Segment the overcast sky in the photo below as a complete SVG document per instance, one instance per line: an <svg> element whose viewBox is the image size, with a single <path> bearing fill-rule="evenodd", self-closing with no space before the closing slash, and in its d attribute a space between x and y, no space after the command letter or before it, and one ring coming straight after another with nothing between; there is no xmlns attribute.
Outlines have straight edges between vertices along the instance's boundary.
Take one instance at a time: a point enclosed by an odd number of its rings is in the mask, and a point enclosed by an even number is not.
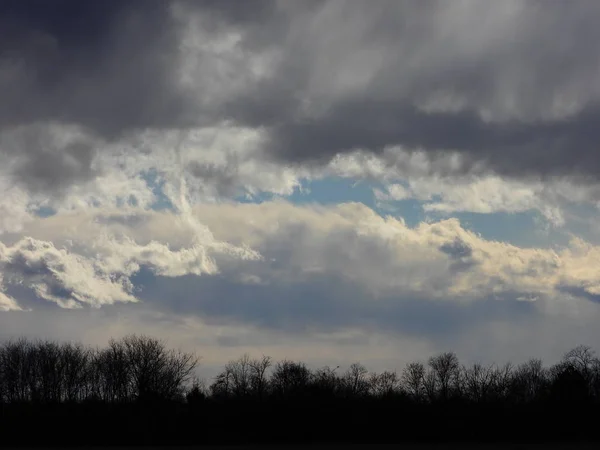
<svg viewBox="0 0 600 450"><path fill-rule="evenodd" d="M208 370L244 353L305 360L312 365L345 365L358 360L375 370L400 368L409 360L424 359L439 351L454 350L465 361L521 361L536 356L552 362L574 345L600 343L600 49L600 3L594 0L521 1L455 0L207 1L167 0L3 0L0 9L0 341L20 336L82 341L93 346L134 331L166 339L170 345L198 352Z"/></svg>

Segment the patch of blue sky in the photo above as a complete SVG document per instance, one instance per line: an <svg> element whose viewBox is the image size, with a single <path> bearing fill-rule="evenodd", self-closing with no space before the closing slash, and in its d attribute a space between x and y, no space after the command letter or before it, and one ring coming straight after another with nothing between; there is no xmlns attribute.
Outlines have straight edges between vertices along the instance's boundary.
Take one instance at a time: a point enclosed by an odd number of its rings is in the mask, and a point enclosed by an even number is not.
<svg viewBox="0 0 600 450"><path fill-rule="evenodd" d="M563 211L567 224L567 228L569 232L589 242L594 245L600 245L600 208L594 206L589 204L571 204L564 207Z"/></svg>
<svg viewBox="0 0 600 450"><path fill-rule="evenodd" d="M485 239L505 242L522 247L548 247L567 244L569 236L565 230L546 226L547 221L536 211L509 213L500 212L488 214L463 212L449 214L423 211L423 202L411 199L381 203L375 198L374 189L385 191L384 185L378 182L358 180L352 178L330 177L316 180L302 180L300 187L295 189L291 195L282 197L294 204L301 205L311 204L332 205L348 202L360 202L371 208L380 215L402 218L409 227L414 227L426 220L440 220L451 217L458 218L463 227L480 235ZM143 178L155 194L156 200L151 207L156 210L173 209L172 205L162 190L163 183L157 171L150 171L143 174ZM239 195L233 200L242 203L261 203L271 201L282 196L266 192L261 192L251 196ZM583 232L585 227L582 223L576 228L568 231ZM583 209L577 212L582 214L587 211Z"/></svg>
<svg viewBox="0 0 600 450"><path fill-rule="evenodd" d="M296 189L292 195L285 198L295 204L337 204L345 202L360 202L370 207L382 216L402 217L409 227L414 227L426 220L439 220L450 217L458 218L464 228L479 234L485 239L505 242L524 247L548 247L567 243L569 236L563 230L544 226L546 221L537 210L514 213L499 212L488 214L461 212L452 213L452 215L423 211L423 202L413 199L388 202L384 205L378 203L372 189L386 190L382 184L375 182L359 181L349 178L327 178L319 180L303 180L301 189ZM260 202L272 200L274 195L262 194L252 199L239 199L245 202Z"/></svg>
<svg viewBox="0 0 600 450"><path fill-rule="evenodd" d="M566 244L568 240L565 233L559 229L548 225L546 219L537 211L529 211L512 213L500 212L485 214L481 213L461 212L453 213L452 216L459 219L463 227L480 235L485 239L509 243L521 247L533 247L546 248Z"/></svg>
<svg viewBox="0 0 600 450"><path fill-rule="evenodd" d="M141 178L145 181L147 185L152 191L155 197L155 200L150 206L152 209L157 211L164 210L172 210L173 206L171 202L165 194L163 190L164 182L159 175L156 170L151 169L141 174Z"/></svg>
<svg viewBox="0 0 600 450"><path fill-rule="evenodd" d="M302 180L299 188L295 189L291 195L282 197L292 203L298 205L316 204L325 205L332 205L349 202L361 202L383 216L389 215L397 217L403 217L408 226L414 226L423 221L425 217L419 203L413 200L408 200L401 202L392 209L382 208L378 205L373 193L373 188L383 189L383 184L361 181L350 178L337 177L314 180ZM234 200L244 203L261 203L281 197L270 193L261 193L252 197L240 196Z"/></svg>
<svg viewBox="0 0 600 450"><path fill-rule="evenodd" d="M41 218L45 218L50 217L56 214L57 211L53 208L49 206L41 205L43 206L38 206L32 209L31 212L34 215Z"/></svg>

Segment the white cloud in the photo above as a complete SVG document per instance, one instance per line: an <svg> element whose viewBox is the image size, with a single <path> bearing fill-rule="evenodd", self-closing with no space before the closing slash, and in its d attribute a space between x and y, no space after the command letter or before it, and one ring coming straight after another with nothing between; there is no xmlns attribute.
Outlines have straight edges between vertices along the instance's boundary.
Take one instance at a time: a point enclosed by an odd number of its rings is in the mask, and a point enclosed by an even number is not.
<svg viewBox="0 0 600 450"><path fill-rule="evenodd" d="M463 174L464 160L459 154L449 152L435 159L422 152L409 152L399 147L388 147L381 155L359 152L336 156L326 167L290 166L266 159L261 152L265 137L263 130L224 125L219 127L194 129L183 132L145 131L113 144L93 141L96 147L90 169L94 176L79 183L70 184L57 195L44 196L44 192L30 193L14 185L7 165L4 169L0 189L4 194L0 200L0 211L5 212L0 220L0 232L17 232L33 211L42 206L61 212L135 205L141 208L150 208L159 200L163 206L172 206L173 201L177 202L181 181L185 183L187 200L192 204L226 201L236 197L254 198L262 192L286 197L301 187L302 180L312 180L330 177L344 177L383 183L385 188L374 190L379 207L389 208L391 203L412 198L421 202L424 211L440 213L447 216L460 212L474 212L484 214L538 211L552 226L564 226L569 216L566 211L573 203L596 207L600 201L600 186L569 179L529 180L513 180L487 174L471 166L469 175ZM79 134L59 127L54 130L50 125L44 129L56 139L85 139Z"/></svg>
<svg viewBox="0 0 600 450"><path fill-rule="evenodd" d="M580 52L578 40L563 41L561 46L540 46L557 28L584 31L583 36L596 36L595 8L574 9L561 26L562 8L541 11L513 1L484 6L470 1L421 7L330 2L311 8L280 2L274 11L255 11L250 21L239 15L216 18L189 4L177 3L173 10L183 35L168 70L186 93L186 106L171 96L156 70L158 90L112 115L97 92L118 92L136 98L153 84L128 92L126 83L136 71L108 71L94 81L101 89L92 91L81 85L67 98L51 90L40 103L35 86L21 118L8 114L0 133L0 312L0 334L21 329L9 321L19 316L21 326L62 333L42 326L43 318L27 311L29 296L61 306L51 311L82 318L81 311L102 316L90 332L77 322L71 330L94 341L135 329L169 337L173 318L184 322L177 338L186 343L203 331L204 340L216 335L211 357L236 356L240 350L287 340L284 357L316 352L324 360L385 347L378 357L387 358L404 342L425 353L434 349L428 338L456 325L477 331L475 342L482 336L505 337L513 345L522 311L534 311L560 329L560 319L593 327L600 293L600 247L575 236L567 245L551 249L527 248L489 240L464 228L453 215L463 212L483 214L538 212L548 224L566 229L580 218L572 206L584 208L587 222L597 221L600 186L594 179L593 158L585 159L593 145L584 126L593 116L573 117L573 127L560 120L591 108L600 91L597 61ZM341 177L373 182L376 204L383 209L403 200L416 200L433 219L411 229L400 217L382 217L361 203L298 207L284 201L240 205L238 198L255 200L263 193L286 197L298 190L304 181ZM286 330L310 329L323 340L366 341L370 344L316 346L310 339L294 347ZM565 173L565 178L537 179L523 175ZM506 125L507 139L497 135L490 123ZM380 344L389 329L396 333L394 344ZM543 149L549 163L540 165L533 152ZM485 316L507 307L509 319ZM113 322L109 310L133 315ZM57 213L50 218L35 217L40 208ZM435 117L456 121L447 131ZM337 155L322 166L328 155L353 148L360 150ZM531 339L535 328L521 329L520 337ZM590 164L590 180L576 178ZM492 170L515 174L516 179L492 174ZM136 308L148 308L148 316L138 317ZM229 353L213 349L235 343ZM384 146L400 142L424 147ZM472 114L484 120L461 123ZM157 292L140 289L147 280ZM393 117L408 124L403 132ZM384 330L374 339L373 327ZM66 326L61 317L52 326Z"/></svg>
<svg viewBox="0 0 600 450"><path fill-rule="evenodd" d="M169 245L152 240L141 246L128 236L117 236L106 233L90 238L89 231L97 232L103 228L88 222L86 229L79 229L79 234L69 235L69 229L62 228L58 236L52 239L65 245L58 248L53 242L26 237L8 246L0 241L0 270L3 274L5 290L9 285L21 285L33 290L38 298L53 302L64 308L76 308L86 305L98 307L116 303L137 301L130 277L139 271L141 267L147 267L156 275L173 277L191 274L198 275L218 273L218 267L213 258L214 253L226 258L257 259L261 256L247 247L236 247L226 243L208 240L207 236L199 236L194 228L193 240L188 247L171 250ZM171 221L177 222L181 217L171 217ZM44 221L52 222L60 219L49 218ZM3 303L10 305L4 298Z"/></svg>
<svg viewBox="0 0 600 450"><path fill-rule="evenodd" d="M23 258L27 264L45 264L44 275L30 276L24 268L13 268L12 279L32 287L40 297L68 307L135 301L135 294L128 279L143 266L159 276L176 277L188 274L217 274L259 285L303 282L316 275L333 276L357 283L373 295L417 296L421 298L471 301L492 296L516 298L547 298L559 296L558 286L577 286L590 295L596 295L597 278L591 273L573 275L581 259L591 258L595 248L575 259L566 248L555 254L550 250L520 248L486 240L464 229L455 218L408 228L402 219L382 218L364 205L348 203L331 207L298 207L282 202L247 205L226 201L233 196L264 191L287 196L299 186L301 179L340 176L383 181L387 188L376 192L378 202L389 202L414 198L422 202L424 210L451 214L463 211L486 213L538 210L555 226L565 223L561 207L565 201L588 202L599 197L600 190L566 180L534 181L514 181L481 173L458 177L462 164L460 156L450 153L435 161L423 154L390 147L380 156L358 152L335 158L326 168L289 167L261 160L261 145L264 138L262 131L225 126L182 132L145 132L96 151L91 169L97 175L84 183L74 184L44 203L9 183L4 185L5 192L12 192L13 221L3 225L5 261L31 247ZM56 209L57 215L48 219L33 218L29 211L41 203ZM154 212L148 208L158 199L157 191L175 211ZM432 173L448 173L445 177Z"/></svg>
<svg viewBox="0 0 600 450"><path fill-rule="evenodd" d="M26 227L25 232L55 242L73 240L72 251L80 255L93 255L94 263L104 274L117 273L129 276L143 266L150 267L156 275L214 274L218 271L232 281L243 279L258 281L260 285L310 282L312 276L331 276L357 284L373 295L417 296L424 299L470 302L491 297L510 298L560 298L569 303L561 288L565 286L579 287L590 296L600 293L600 278L593 269L600 260L598 247L576 240L566 247L554 249L524 248L500 242L489 241L463 228L458 220L450 219L408 227L403 220L380 216L363 204L349 203L330 207L316 206L296 206L280 200L258 204L207 204L195 206L187 220L170 212L96 212L77 219L55 216ZM85 237L102 231L108 234L91 240ZM63 227L64 222L77 224L73 230ZM203 227L200 235L197 227Z"/></svg>
<svg viewBox="0 0 600 450"><path fill-rule="evenodd" d="M376 188L373 191L376 199L380 205L385 205L386 202L393 201L399 201L409 199L414 197L414 194L407 188L400 184L391 184L386 187L386 192Z"/></svg>
<svg viewBox="0 0 600 450"><path fill-rule="evenodd" d="M21 310L21 309L15 299L7 295L0 291L0 311L16 311ZM2 288L1 284L0 286L0 290Z"/></svg>
<svg viewBox="0 0 600 450"><path fill-rule="evenodd" d="M17 232L21 230L24 223L32 219L29 209L30 201L30 197L25 191L13 186L9 187L4 183L0 183L0 235L7 232Z"/></svg>
<svg viewBox="0 0 600 450"><path fill-rule="evenodd" d="M518 349L497 342L499 333L516 333L530 340L537 329L548 332L547 320L563 328L565 349L595 335L590 331L598 312L591 299L600 294L600 277L595 269L600 261L600 248L578 239L559 249L525 248L488 240L463 228L455 218L409 227L402 220L380 216L362 204L350 203L333 206L297 206L281 200L259 204L201 204L179 212L113 208L64 213L25 224L22 232L32 237L4 236L13 243L0 245L4 292L0 298L0 308L7 310L28 307L9 298L14 283L33 289L39 297L67 308L102 306L93 319L81 316L87 327L60 331L61 316L54 310L52 321L37 331L64 338L82 337L84 341L102 344L107 338L135 331L168 338L170 343L199 351L205 364L216 366L246 351L309 360L317 365L325 361L350 362L357 353L370 355L361 360L375 368L400 364L394 349L401 343L412 346L409 360L444 349L456 350L466 358L480 358L482 352L466 338L494 342L494 358L527 358L527 352L540 349L533 344ZM147 289L129 284L142 265L154 273ZM12 312L32 322L38 314L34 312ZM519 307L520 299L536 300Z"/></svg>
<svg viewBox="0 0 600 450"><path fill-rule="evenodd" d="M373 187L374 197L379 207L392 210L394 202L410 199L419 201L424 211L440 213L446 216L462 212L486 214L537 211L553 227L564 227L569 225L568 220L578 220L576 213L567 211L575 205L581 205L597 215L600 202L600 184L568 177L559 177L544 179L512 179L490 174L477 167L470 167L468 174L464 173L463 158L457 153L448 152L434 160L423 152L409 152L399 147L389 147L380 156L359 151L335 157L327 167L313 176L337 176L364 179L384 184L383 188Z"/></svg>
<svg viewBox="0 0 600 450"><path fill-rule="evenodd" d="M56 248L52 243L29 238L25 238L10 247L0 243L0 265L5 285L22 285L33 290L38 298L54 302L65 308L81 307L82 304L97 306L119 302L133 302L137 300L131 293L134 288L125 273L102 271L102 262L71 253L63 248Z"/></svg>
<svg viewBox="0 0 600 450"><path fill-rule="evenodd" d="M357 283L376 293L406 295L418 293L423 298L450 299L468 301L497 296L515 299L519 297L558 298L569 305L569 298L561 291L562 286L579 286L589 294L596 295L600 278L594 269L600 262L600 248L576 239L566 247L553 249L525 248L488 240L462 227L457 219L422 224L412 229L401 220L381 217L362 204L350 203L329 208L319 207L297 207L284 202L274 202L257 205L218 205L197 207L199 218L215 231L217 238L238 243L245 242L258 250L266 258L275 258L277 264L271 275L262 272L258 274L262 279L300 279L308 273L321 273L339 276Z"/></svg>
<svg viewBox="0 0 600 450"><path fill-rule="evenodd" d="M554 187L541 183L506 180L496 176L485 176L481 177L441 178L433 177L408 179L409 190L413 197L423 202L423 209L428 212L437 212L448 214L459 212L471 212L483 214L489 214L501 212L508 213L514 213L530 211L538 211L550 223L555 226L563 226L565 222L560 204L551 194ZM411 196L407 194L405 198Z"/></svg>

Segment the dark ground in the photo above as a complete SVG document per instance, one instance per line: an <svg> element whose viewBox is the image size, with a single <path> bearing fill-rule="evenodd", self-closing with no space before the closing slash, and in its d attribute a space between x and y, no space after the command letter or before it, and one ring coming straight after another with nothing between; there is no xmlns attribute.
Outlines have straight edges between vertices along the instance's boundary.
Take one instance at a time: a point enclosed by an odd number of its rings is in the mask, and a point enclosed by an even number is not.
<svg viewBox="0 0 600 450"><path fill-rule="evenodd" d="M464 450L561 450L576 449L580 450L597 449L597 444L589 443L545 443L533 444L529 443L495 444L460 443L444 444L338 444L286 445L244 445L234 446L226 445L220 446L216 445L208 446L176 446L170 447L166 446L114 447L85 447L73 448L69 450L89 450L93 449L100 450L106 449L115 450L227 450L251 450L274 449L305 450L303 449L324 450L366 449L376 448L383 450ZM43 450L40 446L30 450Z"/></svg>

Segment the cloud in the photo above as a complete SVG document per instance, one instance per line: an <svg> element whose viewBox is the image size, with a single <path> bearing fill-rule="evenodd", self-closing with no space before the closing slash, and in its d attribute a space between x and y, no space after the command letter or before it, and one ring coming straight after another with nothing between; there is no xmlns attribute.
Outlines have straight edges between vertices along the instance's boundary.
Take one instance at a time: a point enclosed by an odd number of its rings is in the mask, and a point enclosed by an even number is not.
<svg viewBox="0 0 600 450"><path fill-rule="evenodd" d="M339 153L363 149L379 152L390 146L400 145L409 150L423 150L434 160L441 152L456 151L464 156L462 172L472 170L478 165L502 175L523 176L564 174L597 176L598 168L594 156L594 127L598 114L598 62L594 48L598 31L595 26L600 10L592 1L575 5L559 3L547 9L525 2L505 2L492 8L477 1L455 3L437 2L381 2L376 5L332 0L304 7L281 5L268 17L259 16L261 29L245 22L232 23L231 29L245 36L239 45L256 54L268 47L261 38L268 33L278 50L278 62L265 81L252 86L247 96L238 95L232 115L239 122L268 128L272 156L298 162L326 160Z"/></svg>
<svg viewBox="0 0 600 450"><path fill-rule="evenodd" d="M135 130L150 127L166 128L183 124L191 106L178 80L180 29L171 11L171 2L130 0L122 2L110 0L88 7L77 1L62 0L51 5L35 0L9 1L0 5L0 28L3 32L0 47L0 88L3 100L0 110L0 151L20 160L13 173L18 181L35 190L52 191L96 176L92 163L100 145Z"/></svg>
<svg viewBox="0 0 600 450"><path fill-rule="evenodd" d="M8 296L2 292L0 292L0 311L6 312L7 311L17 311L21 309L18 304L14 299L9 296Z"/></svg>
<svg viewBox="0 0 600 450"><path fill-rule="evenodd" d="M0 309L15 317L33 317L40 309L79 316L75 309L106 315L99 330L112 320L108 311L144 311L168 321L194 321L194 331L202 326L244 328L221 336L220 344L232 349L259 333L264 340L318 331L323 340L343 335L362 342L377 333L432 350L471 331L479 336L514 332L519 324L593 321L599 296L598 247L574 234L567 244L545 249L493 241L467 228L454 216L466 212L483 214L535 212L568 234L596 213L600 200L599 164L596 157L599 94L598 23L600 8L594 1L552 3L460 1L354 2L339 0L308 2L147 0L105 1L87 8L74 0L62 0L50 6L38 0L6 1L0 5L0 258ZM385 217L361 203L299 206L271 198L291 196L313 181L341 178L366 181L381 211L407 199L419 204L428 220L412 228L400 217ZM134 320L139 329L161 330L155 319Z"/></svg>
<svg viewBox="0 0 600 450"><path fill-rule="evenodd" d="M28 209L30 198L23 190L13 186L7 186L0 180L0 188L2 195L0 198L0 235L6 232L17 232L21 230L23 224L32 218L31 213Z"/></svg>
<svg viewBox="0 0 600 450"><path fill-rule="evenodd" d="M91 136L74 127L43 125L25 125L0 132L0 149L9 156L13 167L9 174L22 186L36 193L62 189L78 182L85 182L99 173L92 167L94 155L98 145Z"/></svg>
<svg viewBox="0 0 600 450"><path fill-rule="evenodd" d="M387 185L385 190L374 188L373 192L380 207L387 208L394 202L410 199L419 200L424 211L448 215L459 212L469 212L482 214L505 213L517 213L529 211L537 211L553 226L565 226L563 207L570 203L585 203L592 204L595 195L589 187L579 187L567 182L524 182L506 179L496 176L442 177L441 176L408 176L404 181L407 186L394 183Z"/></svg>
<svg viewBox="0 0 600 450"><path fill-rule="evenodd" d="M68 239L74 242L74 251L85 256L93 250L104 273L122 273L129 277L144 267L156 276L180 277L190 274L218 274L217 278L252 289L267 288L279 293L283 287L297 289L301 286L323 286L330 278L334 284L369 298L409 299L472 304L487 298L512 299L535 297L542 299L559 299L564 285L583 286L592 294L600 285L600 281L593 269L599 250L582 240L573 240L567 247L551 249L526 248L488 240L462 227L457 219L449 219L408 227L402 220L380 216L362 204L350 203L329 207L309 206L299 207L280 201L258 204L209 204L193 207L187 220L169 211L153 212L133 209L129 212L118 210L68 217L59 216L43 219L43 225L30 225L23 231L42 240L57 242ZM89 242L88 236L101 233L123 237L99 239ZM214 292L215 302L222 296ZM73 224L72 228L64 227L65 223Z"/></svg>
<svg viewBox="0 0 600 450"><path fill-rule="evenodd" d="M92 240L75 236L54 236L65 243L61 249L52 242L29 237L23 238L9 246L0 241L0 271L3 277L5 290L11 286L22 286L31 290L38 299L50 301L64 308L79 308L85 305L96 307L125 302L136 302L135 289L130 278L143 267L158 276L177 277L189 274L198 275L218 273L219 269L212 255L219 254L225 258L260 258L259 254L246 247L238 247L210 240L208 236L195 235L190 246L172 251L168 245L154 241L139 245L129 237L104 234ZM4 294L3 304L11 305Z"/></svg>
<svg viewBox="0 0 600 450"><path fill-rule="evenodd" d="M78 1L63 0L51 8L34 0L4 2L0 11L3 33L0 64L0 90L4 93L0 113L0 152L18 160L10 174L30 189L48 192L98 177L103 171L93 163L104 148L152 130L187 130L228 124L263 134L251 160L319 167L339 154L360 150L382 154L391 146L421 153L435 171L450 151L460 156L453 169L458 174L482 172L521 178L556 175L597 179L599 165L595 153L599 90L598 79L597 24L600 9L595 2L559 3L541 9L536 3L510 1L491 7L478 0L448 3L443 1L358 3L336 0L295 5L257 0L243 6L231 2L145 1L107 1L92 8L82 8ZM219 194L234 192L240 164L227 158L224 165L191 163L190 170L198 178L210 182Z"/></svg>
<svg viewBox="0 0 600 450"><path fill-rule="evenodd" d="M186 98L177 90L177 50L180 38L177 26L170 11L171 2L130 0L125 2L110 0L87 8L77 1L64 0L52 5L33 0L3 2L0 11L3 32L0 86L4 100L0 110L0 127L15 126L47 121L68 123L82 126L106 135L112 135L134 127L158 125L162 126L179 118Z"/></svg>
<svg viewBox="0 0 600 450"><path fill-rule="evenodd" d="M103 271L101 265L91 260L70 253L63 249L57 249L52 243L30 239L25 239L10 247L1 244L0 249L1 268L5 284L20 285L33 290L36 296L41 299L56 302L59 306L67 308L79 307L83 304L95 306L117 302L125 302L136 301L132 293L133 287L127 278L126 273L110 272Z"/></svg>
<svg viewBox="0 0 600 450"><path fill-rule="evenodd" d="M599 248L579 239L556 249L525 248L488 240L463 228L456 218L408 227L402 220L381 216L362 204L318 205L297 206L280 200L255 204L224 203L196 205L187 219L170 210L152 211L130 207L70 212L28 222L21 231L32 238L19 238L17 234L7 234L0 255L5 309L32 309L27 320L33 323L40 313L52 315L55 324L63 320L52 305L86 311L89 304L104 318L94 320L94 329L72 331L95 341L136 330L165 336L214 356L219 348L234 357L246 350L268 352L274 355L306 357L315 339L331 353L360 351L392 361L391 343L406 342L427 352L451 348L468 358L481 352L466 341L467 336L491 340L501 332L516 333L520 327L547 330L547 321L562 326L570 341L593 335L578 329L593 327L598 314L597 304L590 300L599 291L600 281L596 270ZM513 357L510 348L496 343L494 357ZM526 349L538 348L533 343L517 352L519 358L526 356ZM193 329L208 341L193 341ZM4 297L18 299L7 306ZM199 231L199 223L207 224L205 232Z"/></svg>

